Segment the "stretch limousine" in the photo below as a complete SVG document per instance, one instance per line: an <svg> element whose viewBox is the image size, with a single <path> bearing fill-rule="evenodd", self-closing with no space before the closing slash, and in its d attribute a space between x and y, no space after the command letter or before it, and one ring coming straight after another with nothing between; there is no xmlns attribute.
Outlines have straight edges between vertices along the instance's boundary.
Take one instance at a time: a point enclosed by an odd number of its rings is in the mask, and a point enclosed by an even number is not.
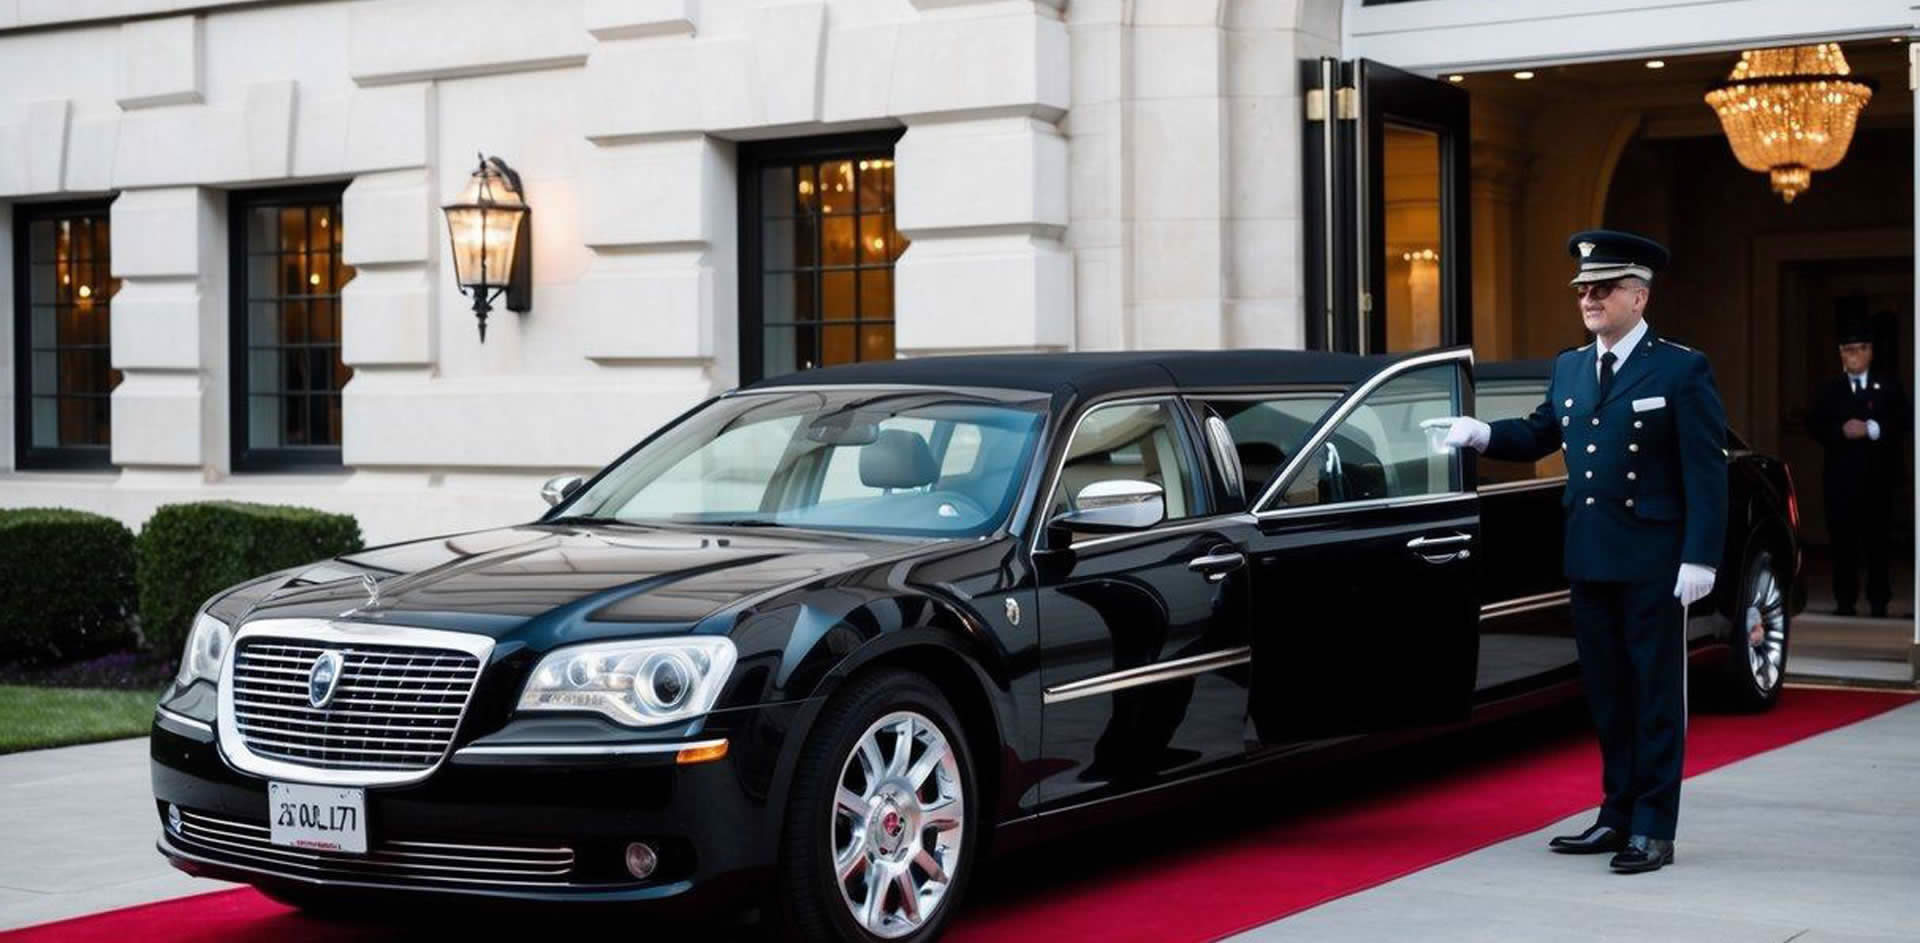
<svg viewBox="0 0 1920 943"><path fill-rule="evenodd" d="M934 358L829 368L758 382L695 407L592 477L549 481L550 512L533 523L385 546L256 579L217 594L198 613L178 676L156 710L151 752L159 851L185 872L254 884L275 898L320 912L425 897L615 904L701 913L764 901L780 927L810 939L928 939L940 933L981 859L1178 781L1291 760L1364 735L1456 725L1577 693L1575 655L1560 564L1562 465L1506 466L1435 446L1422 421L1473 412L1487 419L1530 411L1546 387L1545 363L1475 366L1467 349L1385 357L1278 351L1110 353ZM1689 613L1690 650L1735 704L1762 710L1778 698L1799 559L1792 485L1781 464L1730 442L1731 524L1718 588Z"/></svg>

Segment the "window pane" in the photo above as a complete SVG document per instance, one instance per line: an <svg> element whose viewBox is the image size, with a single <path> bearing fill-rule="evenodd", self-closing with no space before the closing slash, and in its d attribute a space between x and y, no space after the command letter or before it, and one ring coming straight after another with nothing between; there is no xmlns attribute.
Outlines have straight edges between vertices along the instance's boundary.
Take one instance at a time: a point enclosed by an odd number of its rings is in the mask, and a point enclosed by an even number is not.
<svg viewBox="0 0 1920 943"><path fill-rule="evenodd" d="M857 259L854 242L856 236L855 221L852 217L834 217L821 219L821 264L827 266L854 265Z"/></svg>
<svg viewBox="0 0 1920 943"><path fill-rule="evenodd" d="M780 217L794 215L804 212L797 188L795 168L783 166L764 168L761 172L761 216L766 217Z"/></svg>
<svg viewBox="0 0 1920 943"><path fill-rule="evenodd" d="M890 360L895 358L894 329L892 324L865 324L860 327L861 350L859 359L863 361Z"/></svg>
<svg viewBox="0 0 1920 943"><path fill-rule="evenodd" d="M252 395L248 399L248 413L249 447L257 449L279 448L284 444L281 433L281 397L275 396Z"/></svg>
<svg viewBox="0 0 1920 943"><path fill-rule="evenodd" d="M804 330L791 327L768 327L763 332L763 363L762 372L764 376L777 376L793 372L801 368L797 353L796 332Z"/></svg>
<svg viewBox="0 0 1920 943"><path fill-rule="evenodd" d="M280 303L281 318L280 325L280 343L296 344L308 342L308 329L309 306L307 301L290 301Z"/></svg>
<svg viewBox="0 0 1920 943"><path fill-rule="evenodd" d="M48 306L34 306L31 310L31 346L37 348L52 347L56 342L56 330L55 309Z"/></svg>
<svg viewBox="0 0 1920 943"><path fill-rule="evenodd" d="M308 336L311 342L316 344L337 345L339 341L339 306L337 301L329 300L315 300L307 302L310 316L309 320L310 328Z"/></svg>
<svg viewBox="0 0 1920 943"><path fill-rule="evenodd" d="M891 319L894 313L892 291L892 270L888 268L862 270L859 274L860 316L864 319Z"/></svg>
<svg viewBox="0 0 1920 943"><path fill-rule="evenodd" d="M278 209L271 207L256 207L247 214L247 253L278 252Z"/></svg>
<svg viewBox="0 0 1920 943"><path fill-rule="evenodd" d="M280 305L272 302L252 302L248 304L249 316L247 343L254 346L274 345L283 342L280 327Z"/></svg>
<svg viewBox="0 0 1920 943"><path fill-rule="evenodd" d="M57 392L58 353L50 351L35 351L31 357L32 366L31 393L52 395Z"/></svg>
<svg viewBox="0 0 1920 943"><path fill-rule="evenodd" d="M28 236L29 250L32 257L37 260L51 260L56 255L56 238L57 226L55 221L50 219L39 219L30 224Z"/></svg>
<svg viewBox="0 0 1920 943"><path fill-rule="evenodd" d="M1441 137L1435 132L1388 124L1385 128L1383 152L1384 179L1391 181L1390 210L1385 216L1386 316L1388 351L1422 350L1440 344L1441 296L1440 260L1449 247L1441 245Z"/></svg>
<svg viewBox="0 0 1920 943"><path fill-rule="evenodd" d="M808 219L780 219L765 222L764 265L771 270L808 267L816 264L813 247L813 222Z"/></svg>
<svg viewBox="0 0 1920 943"><path fill-rule="evenodd" d="M39 397L35 396L32 403L33 423L31 443L34 448L53 448L58 446L58 401L52 397Z"/></svg>
<svg viewBox="0 0 1920 943"><path fill-rule="evenodd" d="M1480 381L1475 386L1476 405L1471 414L1488 422L1527 416L1544 400L1547 383L1544 378L1539 380L1511 381ZM1534 463L1483 461L1476 462L1477 479L1482 485L1562 476L1566 474L1564 453L1557 451Z"/></svg>
<svg viewBox="0 0 1920 943"><path fill-rule="evenodd" d="M308 416L305 406L305 396L291 395L284 398L284 405L286 421L283 427L286 444L292 446L308 444L308 429L307 422Z"/></svg>
<svg viewBox="0 0 1920 943"><path fill-rule="evenodd" d="M893 183L892 160L888 158L875 158L859 162L859 207L862 213L891 211L893 204Z"/></svg>
<svg viewBox="0 0 1920 943"><path fill-rule="evenodd" d="M289 253L302 253L307 249L306 238L307 223L305 207L292 206L279 209L279 237L278 251ZM256 251L266 251L266 247L262 246Z"/></svg>
<svg viewBox="0 0 1920 943"><path fill-rule="evenodd" d="M52 304L56 302L58 277L54 264L35 264L30 266L30 304Z"/></svg>
<svg viewBox="0 0 1920 943"><path fill-rule="evenodd" d="M857 336L855 326L848 324L838 325L828 324L821 327L822 335L820 362L815 366L828 366L855 362Z"/></svg>
<svg viewBox="0 0 1920 943"><path fill-rule="evenodd" d="M818 182L821 212L825 214L850 214L854 204L854 162L850 160L838 160L820 164Z"/></svg>
<svg viewBox="0 0 1920 943"><path fill-rule="evenodd" d="M860 260L862 264L881 264L889 261L893 258L890 244L890 238L893 231L891 214L878 216L861 216L860 221Z"/></svg>
<svg viewBox="0 0 1920 943"><path fill-rule="evenodd" d="M821 274L821 304L822 320L852 320L856 318L859 310L855 297L856 273L851 271L830 271Z"/></svg>
<svg viewBox="0 0 1920 943"><path fill-rule="evenodd" d="M817 320L814 293L814 274L801 273L769 275L764 278L762 304L763 324Z"/></svg>
<svg viewBox="0 0 1920 943"><path fill-rule="evenodd" d="M1414 371L1396 378L1377 389L1346 418L1287 487L1284 502L1293 506L1441 494L1453 490L1454 450L1433 448L1420 422L1457 414L1451 405L1456 367L1444 365Z"/></svg>

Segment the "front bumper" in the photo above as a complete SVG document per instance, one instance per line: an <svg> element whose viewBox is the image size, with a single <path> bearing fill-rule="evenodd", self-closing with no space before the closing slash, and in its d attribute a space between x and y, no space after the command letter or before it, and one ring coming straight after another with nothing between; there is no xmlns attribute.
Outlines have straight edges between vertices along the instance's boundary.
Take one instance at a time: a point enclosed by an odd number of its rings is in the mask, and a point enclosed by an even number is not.
<svg viewBox="0 0 1920 943"><path fill-rule="evenodd" d="M151 766L161 854L186 873L271 887L337 887L357 890L524 901L643 902L678 911L700 910L709 904L743 900L775 864L784 794L776 786L783 748L811 705L810 701L717 712L691 744L727 740L727 754L718 760L682 765L672 750L609 750L604 744L578 743L550 752L524 747L458 753L417 785L366 789L368 855L332 854L272 846L268 841L267 779L234 770L220 756L213 732L179 715L158 714L152 731ZM660 863L648 880L635 880L625 867L626 847L637 840L654 846ZM179 809L179 825L170 825L170 806Z"/></svg>

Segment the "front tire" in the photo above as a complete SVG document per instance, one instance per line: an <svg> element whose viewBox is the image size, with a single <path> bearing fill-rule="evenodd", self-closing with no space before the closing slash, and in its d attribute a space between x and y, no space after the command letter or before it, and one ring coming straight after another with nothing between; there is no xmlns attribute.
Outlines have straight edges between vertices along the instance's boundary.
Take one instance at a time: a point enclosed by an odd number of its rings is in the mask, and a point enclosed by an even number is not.
<svg viewBox="0 0 1920 943"><path fill-rule="evenodd" d="M977 777L962 725L947 699L923 677L907 672L890 671L858 680L827 705L805 744L788 805L782 853L782 905L788 934L803 940L919 941L935 938L948 921L964 889L979 842Z"/></svg>
<svg viewBox="0 0 1920 943"><path fill-rule="evenodd" d="M1733 711L1762 712L1776 705L1783 685L1791 618L1788 603L1789 587L1780 581L1771 553L1759 550L1748 560L1738 594L1732 607L1733 623L1727 643L1729 650L1720 678L1720 692Z"/></svg>

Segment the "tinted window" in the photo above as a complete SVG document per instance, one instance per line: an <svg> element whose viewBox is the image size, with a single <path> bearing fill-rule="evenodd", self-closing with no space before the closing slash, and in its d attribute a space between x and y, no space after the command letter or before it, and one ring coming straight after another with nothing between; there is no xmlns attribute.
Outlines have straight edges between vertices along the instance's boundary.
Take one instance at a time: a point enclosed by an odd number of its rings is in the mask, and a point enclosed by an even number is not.
<svg viewBox="0 0 1920 943"><path fill-rule="evenodd" d="M1245 475L1248 502L1256 500L1305 441L1314 424L1339 400L1342 394L1335 391L1290 391L1254 397L1243 396L1200 398L1193 401L1203 413L1209 411L1226 421Z"/></svg>
<svg viewBox="0 0 1920 943"><path fill-rule="evenodd" d="M1476 407L1473 412L1474 417L1490 423L1498 420L1528 416L1542 403L1548 380L1541 379L1483 381L1476 384ZM1565 476L1566 472L1563 453L1558 451L1534 463L1481 460L1476 462L1478 484L1485 485Z"/></svg>

